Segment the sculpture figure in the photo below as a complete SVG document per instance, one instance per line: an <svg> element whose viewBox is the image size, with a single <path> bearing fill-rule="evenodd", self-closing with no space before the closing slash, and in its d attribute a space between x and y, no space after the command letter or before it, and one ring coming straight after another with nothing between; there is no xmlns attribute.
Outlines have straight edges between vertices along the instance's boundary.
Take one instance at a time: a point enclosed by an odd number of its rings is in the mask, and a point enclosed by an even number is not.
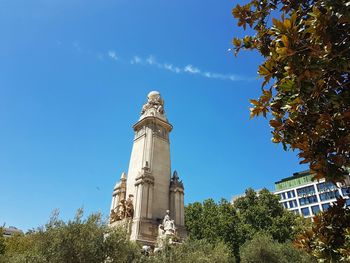
<svg viewBox="0 0 350 263"><path fill-rule="evenodd" d="M117 210L116 214L117 213L118 220L121 220L125 218L125 213L126 209L125 204L125 199L121 199L116 209Z"/></svg>
<svg viewBox="0 0 350 263"><path fill-rule="evenodd" d="M111 210L110 219L110 223L112 223L119 220L118 217L117 213L113 210Z"/></svg>
<svg viewBox="0 0 350 263"><path fill-rule="evenodd" d="M164 114L164 102L159 93L154 91L148 94L148 99L147 103L143 105L141 113L141 115L145 113L147 110L152 108L156 109L157 112L161 114Z"/></svg>
<svg viewBox="0 0 350 263"><path fill-rule="evenodd" d="M164 217L162 224L159 225L159 234L164 235L171 235L175 234L176 230L175 223L174 225L174 220L171 220L170 217L170 211L168 210L166 210L166 215Z"/></svg>
<svg viewBox="0 0 350 263"><path fill-rule="evenodd" d="M133 195L130 194L128 198L125 203L125 217L131 219L132 219L134 215L133 200Z"/></svg>
<svg viewBox="0 0 350 263"><path fill-rule="evenodd" d="M174 220L170 219L169 210L167 210L162 223L158 226L158 230L157 245L155 252L162 249L166 243L171 244L179 239L178 238L176 234L176 228L174 222Z"/></svg>
<svg viewBox="0 0 350 263"><path fill-rule="evenodd" d="M162 223L164 227L166 224L170 219L170 214L169 216L170 212L169 210L166 210L166 215L164 216L163 223Z"/></svg>

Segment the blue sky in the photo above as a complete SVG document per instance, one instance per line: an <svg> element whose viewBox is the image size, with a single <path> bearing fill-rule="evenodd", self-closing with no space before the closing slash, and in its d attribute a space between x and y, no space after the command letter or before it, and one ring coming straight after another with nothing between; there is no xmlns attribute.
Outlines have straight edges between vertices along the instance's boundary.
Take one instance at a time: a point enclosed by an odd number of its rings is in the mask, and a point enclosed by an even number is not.
<svg viewBox="0 0 350 263"><path fill-rule="evenodd" d="M113 186L123 171L127 171L133 136L132 125L136 122L148 92L152 90L160 91L165 101L165 109L169 120L174 126L171 136L171 148L172 168L177 170L185 185L185 202L202 201L207 198L218 200L222 197L228 199L249 187L273 189L273 182L306 168L299 165L296 153L283 151L281 146L271 143L270 128L264 118L249 120L249 99L259 96L261 82L256 74L258 64L263 60L254 52L242 52L237 59L229 51L232 37L244 35L231 16L231 9L238 2L222 0L180 0L176 1L154 0L105 0L101 1L73 0L1 0L0 5L0 31L2 35L0 43L0 177L1 181L0 202L0 224L13 225L24 230L46 224L52 209L59 209L63 218L71 218L78 207L84 207L87 214L96 211L108 214Z"/></svg>

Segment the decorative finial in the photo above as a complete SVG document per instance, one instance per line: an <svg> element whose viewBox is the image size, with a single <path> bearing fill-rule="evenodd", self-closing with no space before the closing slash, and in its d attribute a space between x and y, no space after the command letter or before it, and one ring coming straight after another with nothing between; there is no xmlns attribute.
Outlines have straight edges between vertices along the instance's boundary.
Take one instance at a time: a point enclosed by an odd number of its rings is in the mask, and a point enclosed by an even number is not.
<svg viewBox="0 0 350 263"><path fill-rule="evenodd" d="M149 114L154 116L155 114L158 115L163 115L164 113L164 102L159 92L157 91L152 91L148 94L147 99L147 103L145 104L144 105L142 109L141 114L142 115L149 113ZM152 110L153 108L153 112Z"/></svg>
<svg viewBox="0 0 350 263"><path fill-rule="evenodd" d="M176 170L173 172L173 176L171 178L171 185L174 187L179 187L183 188L183 184L181 180L179 180L179 177L177 172Z"/></svg>
<svg viewBox="0 0 350 263"><path fill-rule="evenodd" d="M173 174L173 179L178 180L179 179L177 171L175 170Z"/></svg>

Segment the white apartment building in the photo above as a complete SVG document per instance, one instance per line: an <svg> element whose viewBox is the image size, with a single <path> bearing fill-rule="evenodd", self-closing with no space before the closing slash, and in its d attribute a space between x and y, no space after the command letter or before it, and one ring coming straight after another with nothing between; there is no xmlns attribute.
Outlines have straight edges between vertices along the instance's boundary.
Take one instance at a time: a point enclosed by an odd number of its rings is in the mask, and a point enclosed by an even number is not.
<svg viewBox="0 0 350 263"><path fill-rule="evenodd" d="M297 214L307 217L312 217L318 213L318 212L327 210L332 203L335 202L337 197L342 196L346 201L346 205L350 207L350 187L346 187L345 185L334 185L333 183L322 180L318 181L312 181L312 175L309 171L294 173L293 176L285 178L275 183L275 194L280 196L280 203L282 203L285 208ZM347 180L349 185L350 180L348 176Z"/></svg>

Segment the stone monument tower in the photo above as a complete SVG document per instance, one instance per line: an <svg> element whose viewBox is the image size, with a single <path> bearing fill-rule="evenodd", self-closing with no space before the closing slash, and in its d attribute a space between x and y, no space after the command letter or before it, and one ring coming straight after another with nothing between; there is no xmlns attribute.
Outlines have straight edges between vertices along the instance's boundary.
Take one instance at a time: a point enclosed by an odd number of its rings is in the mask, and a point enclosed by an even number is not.
<svg viewBox="0 0 350 263"><path fill-rule="evenodd" d="M180 238L184 238L186 234L184 223L184 186L175 170L171 176L170 144L169 135L173 127L168 121L164 112L164 102L158 91L153 91L148 94L147 101L143 106L139 120L134 124L133 128L135 133L129 167L127 174L123 172L120 181L115 186L112 200L110 221L112 225L123 224L127 226L131 239L146 245L154 246L159 232L159 227L163 220L164 216L172 218L176 228L176 233Z"/></svg>

